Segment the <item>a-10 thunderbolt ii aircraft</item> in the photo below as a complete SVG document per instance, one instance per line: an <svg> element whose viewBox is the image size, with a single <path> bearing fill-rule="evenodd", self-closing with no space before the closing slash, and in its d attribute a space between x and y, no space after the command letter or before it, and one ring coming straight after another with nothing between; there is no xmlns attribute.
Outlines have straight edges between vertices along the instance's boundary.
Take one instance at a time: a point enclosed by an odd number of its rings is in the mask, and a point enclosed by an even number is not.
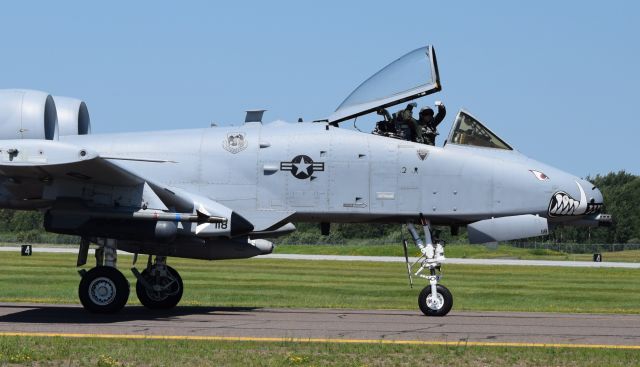
<svg viewBox="0 0 640 367"><path fill-rule="evenodd" d="M319 222L326 232L331 222L404 223L422 255L416 264L407 263L409 274L427 279L429 283L419 295L419 307L426 315L445 316L454 302L450 290L439 284L441 264L445 261L443 244L432 238L432 225L450 226L453 232L465 225L471 242L482 243L545 235L555 224L595 225L606 223L611 217L601 213L603 199L600 191L589 182L522 155L465 110L458 113L445 145L438 147L339 127L339 123L440 91L441 86L434 48L422 47L394 61L359 86L329 117L318 121L292 124L279 121L262 125L260 111L249 112L243 125L199 129L91 135L88 111L84 102L28 90L5 90L0 92L0 207L45 212L44 228L51 232L81 236L77 266L86 264L89 244L97 244L95 268L80 272L79 299L87 310L98 313L117 312L125 306L130 293L128 281L116 267L117 249L133 253L136 293L142 304L151 309L169 309L179 303L184 285L177 271L166 264L168 256L212 260L247 258L271 253L274 245L265 239L295 231L294 222ZM135 269L137 254L150 255L142 272ZM415 224L423 227L423 239Z"/></svg>

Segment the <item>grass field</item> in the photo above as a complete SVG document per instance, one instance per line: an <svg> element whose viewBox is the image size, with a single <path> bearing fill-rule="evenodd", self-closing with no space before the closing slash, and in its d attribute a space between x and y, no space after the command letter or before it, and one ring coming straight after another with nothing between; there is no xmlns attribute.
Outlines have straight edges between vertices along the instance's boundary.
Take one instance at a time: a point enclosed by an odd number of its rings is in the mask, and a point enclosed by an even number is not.
<svg viewBox="0 0 640 367"><path fill-rule="evenodd" d="M594 349L499 347L472 347L462 344L455 346L430 346L371 344L340 344L276 342L178 341L99 339L85 338L81 339L26 337L1 337L0 342L0 365L53 366L92 366L105 367L128 366L226 366L230 365L247 366L413 366L417 365L442 366L629 366L638 365L638 350L610 350Z"/></svg>
<svg viewBox="0 0 640 367"><path fill-rule="evenodd" d="M252 259L214 262L194 260L170 259L170 264L180 271L186 285L182 305L272 307L300 307L378 309L405 309L416 310L416 297L424 283L420 281L414 289L409 289L404 263L381 263ZM454 294L454 310L489 310L610 313L640 313L640 271L632 269L531 267L446 265L443 282ZM78 303L77 292L79 277L74 266L75 256L68 254L45 254L36 252L32 257L22 257L17 253L0 253L0 302ZM131 257L121 256L118 264L133 285L135 283L129 269ZM137 304L136 296L132 294L129 304Z"/></svg>

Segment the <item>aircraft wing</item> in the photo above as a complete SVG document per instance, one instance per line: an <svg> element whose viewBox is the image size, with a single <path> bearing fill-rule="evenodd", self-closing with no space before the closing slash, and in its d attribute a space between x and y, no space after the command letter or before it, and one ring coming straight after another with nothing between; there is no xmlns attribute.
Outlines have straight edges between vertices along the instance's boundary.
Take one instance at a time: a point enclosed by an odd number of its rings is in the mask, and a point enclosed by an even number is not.
<svg viewBox="0 0 640 367"><path fill-rule="evenodd" d="M65 179L96 184L124 186L132 186L144 183L143 179L119 168L107 160L100 157L96 152L62 143L50 141L26 140L16 141L6 140L0 142L0 174L11 181L20 182L24 180L35 180L46 183L54 179Z"/></svg>
<svg viewBox="0 0 640 367"><path fill-rule="evenodd" d="M53 215L131 220L192 222L192 232L199 237L230 236L241 232L247 233L254 229L252 224L225 206L210 199L175 188L159 184L129 171L118 164L116 158L102 157L91 149L50 140L1 140L0 145L0 174L4 183L5 195L26 208L48 208ZM157 161L158 164L172 164L167 161ZM29 207L30 202L35 203Z"/></svg>
<svg viewBox="0 0 640 367"><path fill-rule="evenodd" d="M10 191L12 186L17 186L20 190L13 192L20 199L27 200L37 198L19 194L32 186L44 186L60 180L70 182L113 186L130 187L143 184L148 181L124 169L109 160L99 156L97 152L87 148L49 140L32 140L0 140L0 174L7 183Z"/></svg>

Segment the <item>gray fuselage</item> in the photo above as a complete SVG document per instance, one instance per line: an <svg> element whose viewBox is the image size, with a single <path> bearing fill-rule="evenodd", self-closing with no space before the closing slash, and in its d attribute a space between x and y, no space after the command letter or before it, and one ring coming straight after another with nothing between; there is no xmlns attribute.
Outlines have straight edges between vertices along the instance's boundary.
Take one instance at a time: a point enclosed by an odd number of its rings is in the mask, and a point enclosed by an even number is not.
<svg viewBox="0 0 640 367"><path fill-rule="evenodd" d="M464 224L488 218L525 214L532 214L547 217L551 198L556 192L563 191L576 198L580 197L580 185L584 188L588 201L602 203L602 195L593 185L575 176L528 158L516 151L447 144L442 148L333 127L323 123L296 123L275 122L270 124L250 123L235 127L76 136L63 137L60 141L90 147L102 156L152 160L170 160L166 163L124 160L117 160L118 164L133 172L161 183L205 196L230 208L255 222L260 222L256 217L269 213L291 213L289 220L323 222L398 222L415 218L420 213L437 224ZM530 170L545 172L547 179L539 180ZM239 134L243 140L230 143ZM552 221L568 220L560 218L548 218ZM266 221L262 227L271 225Z"/></svg>

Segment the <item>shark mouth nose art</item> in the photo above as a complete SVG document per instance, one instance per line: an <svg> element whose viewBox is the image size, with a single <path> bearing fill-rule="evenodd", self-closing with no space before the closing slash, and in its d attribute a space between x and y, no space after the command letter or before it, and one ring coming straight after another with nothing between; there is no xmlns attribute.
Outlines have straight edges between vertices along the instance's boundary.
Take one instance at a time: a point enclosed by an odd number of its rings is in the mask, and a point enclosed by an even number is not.
<svg viewBox="0 0 640 367"><path fill-rule="evenodd" d="M578 187L580 192L580 199L577 200L567 193L563 191L559 191L554 194L551 199L548 210L548 214L555 217L562 216L575 216L592 214L597 213L602 209L602 203L595 203L593 199L588 203L585 192L581 185L576 181Z"/></svg>

